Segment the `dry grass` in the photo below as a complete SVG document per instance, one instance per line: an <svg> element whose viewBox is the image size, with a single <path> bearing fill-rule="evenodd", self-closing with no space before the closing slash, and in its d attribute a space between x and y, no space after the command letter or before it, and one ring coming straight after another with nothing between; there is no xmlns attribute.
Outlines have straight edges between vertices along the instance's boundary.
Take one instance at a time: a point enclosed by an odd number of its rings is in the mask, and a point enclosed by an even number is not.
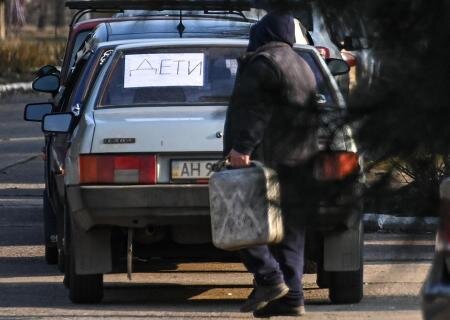
<svg viewBox="0 0 450 320"><path fill-rule="evenodd" d="M34 71L47 64L60 65L64 53L65 43L63 40L34 40L12 39L10 40L0 41L0 78L4 79L16 79L20 78L29 79Z"/></svg>

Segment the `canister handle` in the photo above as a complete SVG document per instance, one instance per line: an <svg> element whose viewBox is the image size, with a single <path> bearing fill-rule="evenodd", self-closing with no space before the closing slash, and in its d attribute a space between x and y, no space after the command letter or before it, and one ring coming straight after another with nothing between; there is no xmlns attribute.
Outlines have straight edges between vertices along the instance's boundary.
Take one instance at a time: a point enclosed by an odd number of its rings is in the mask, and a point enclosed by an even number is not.
<svg viewBox="0 0 450 320"><path fill-rule="evenodd" d="M226 158L224 159L219 161L213 165L212 171L217 172L224 170L229 170L233 169L228 158ZM256 167L263 168L264 166L262 162L254 160L252 160L250 164L250 167ZM239 168L242 169L246 169L244 168Z"/></svg>
<svg viewBox="0 0 450 320"><path fill-rule="evenodd" d="M213 172L218 172L231 168L230 165L230 163L228 159L229 158L225 158L225 159L219 161L213 164L212 169Z"/></svg>

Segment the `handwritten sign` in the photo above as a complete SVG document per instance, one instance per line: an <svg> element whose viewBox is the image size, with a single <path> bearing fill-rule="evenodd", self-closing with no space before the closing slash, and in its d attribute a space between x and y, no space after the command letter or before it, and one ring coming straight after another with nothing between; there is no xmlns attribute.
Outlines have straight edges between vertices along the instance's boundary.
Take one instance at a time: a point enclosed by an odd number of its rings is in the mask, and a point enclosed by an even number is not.
<svg viewBox="0 0 450 320"><path fill-rule="evenodd" d="M204 84L204 53L179 53L175 54L165 53L163 54L138 54L125 56L124 87L127 88L152 87L201 86Z"/></svg>

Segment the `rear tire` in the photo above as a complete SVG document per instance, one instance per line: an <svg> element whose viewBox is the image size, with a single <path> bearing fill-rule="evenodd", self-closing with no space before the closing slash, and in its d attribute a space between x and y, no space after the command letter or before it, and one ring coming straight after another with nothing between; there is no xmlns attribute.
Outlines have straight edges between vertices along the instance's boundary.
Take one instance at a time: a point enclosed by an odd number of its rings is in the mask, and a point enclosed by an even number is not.
<svg viewBox="0 0 450 320"><path fill-rule="evenodd" d="M48 244L45 244L45 259L46 263L50 265L54 265L58 263L58 253L56 247Z"/></svg>
<svg viewBox="0 0 450 320"><path fill-rule="evenodd" d="M103 274L84 275L80 275L76 274L75 269L75 262L72 255L70 261L70 266L69 277L68 281L69 287L69 296L70 300L74 303L83 304L88 304L99 303L103 298Z"/></svg>
<svg viewBox="0 0 450 320"><path fill-rule="evenodd" d="M320 267L318 266L317 276L316 283L318 287L322 289L326 289L330 287L330 273L323 270L323 265Z"/></svg>
<svg viewBox="0 0 450 320"><path fill-rule="evenodd" d="M64 213L65 208L63 207L61 211L63 212L57 216L58 236L57 242L58 258L58 270L63 273L65 272L65 255L64 240L66 231L65 228L65 211Z"/></svg>
<svg viewBox="0 0 450 320"><path fill-rule="evenodd" d="M55 214L52 209L49 201L47 191L44 191L43 198L43 211L44 233L45 255L45 260L48 265L53 265L58 263L58 253L57 244L54 240L56 237L56 230L57 226Z"/></svg>
<svg viewBox="0 0 450 320"><path fill-rule="evenodd" d="M329 297L332 302L336 304L345 304L358 303L362 300L363 296L363 269L361 268L360 270L347 272L330 272L330 278Z"/></svg>
<svg viewBox="0 0 450 320"><path fill-rule="evenodd" d="M332 302L336 304L348 304L359 303L363 297L363 278L364 262L363 258L364 252L364 233L362 223L360 225L360 269L355 271L333 272L329 272L329 297Z"/></svg>
<svg viewBox="0 0 450 320"><path fill-rule="evenodd" d="M324 240L323 235L318 236L315 240L318 244L319 248L319 252L317 254L317 274L316 283L319 288L324 289L328 289L330 286L330 273L324 270Z"/></svg>
<svg viewBox="0 0 450 320"><path fill-rule="evenodd" d="M64 204L63 219L63 229L64 237L62 243L61 255L62 257L62 262L64 265L64 276L63 283L66 288L70 288L70 270L69 265L70 267L70 256L71 236L70 215L69 213L67 200L66 199Z"/></svg>
<svg viewBox="0 0 450 320"><path fill-rule="evenodd" d="M66 237L66 241L70 241L70 252L66 256L69 261L65 261L67 271L65 274L64 283L66 287L68 286L70 299L73 303L82 304L92 304L101 302L103 298L103 274L80 275L76 273L75 263L75 254L74 245L70 239Z"/></svg>
<svg viewBox="0 0 450 320"><path fill-rule="evenodd" d="M58 269L61 273L65 273L65 257L64 250L62 249L58 249L58 256L57 261L58 265Z"/></svg>

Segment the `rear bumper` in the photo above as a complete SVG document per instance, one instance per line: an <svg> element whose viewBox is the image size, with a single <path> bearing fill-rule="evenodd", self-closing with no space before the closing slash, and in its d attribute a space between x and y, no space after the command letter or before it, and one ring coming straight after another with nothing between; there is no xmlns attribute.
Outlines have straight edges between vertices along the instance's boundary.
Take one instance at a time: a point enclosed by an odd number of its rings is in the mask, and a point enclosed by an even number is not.
<svg viewBox="0 0 450 320"><path fill-rule="evenodd" d="M209 221L209 194L207 185L154 185L150 186L67 186L67 196L72 216L79 226L86 230L98 225L104 225L130 227L136 228L145 227L152 224L156 225L179 224L192 224L201 221Z"/></svg>
<svg viewBox="0 0 450 320"><path fill-rule="evenodd" d="M183 185L107 186L70 186L66 188L69 205L73 218L83 230L88 230L95 226L117 226L137 228L143 228L149 225L182 225L204 223L210 224L210 216L209 191L208 185L193 185L183 184ZM320 203L318 210L314 210L312 224L320 229L326 230L338 228L354 228L358 226L361 212L361 203L359 195L360 186L356 184L344 191L339 198L332 201Z"/></svg>

